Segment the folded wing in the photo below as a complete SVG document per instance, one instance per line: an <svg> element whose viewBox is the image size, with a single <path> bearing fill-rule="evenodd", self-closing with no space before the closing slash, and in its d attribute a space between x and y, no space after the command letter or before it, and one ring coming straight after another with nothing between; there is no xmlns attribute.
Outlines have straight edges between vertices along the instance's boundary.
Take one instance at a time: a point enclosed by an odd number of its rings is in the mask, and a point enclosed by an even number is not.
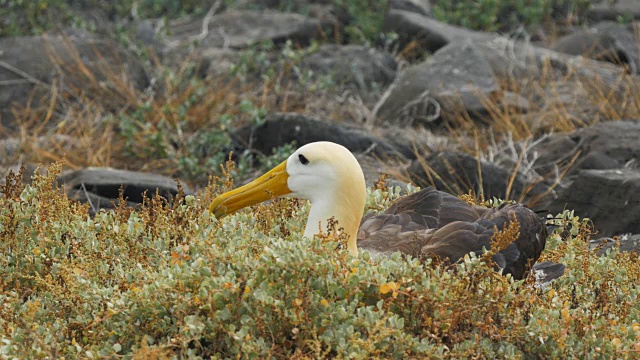
<svg viewBox="0 0 640 360"><path fill-rule="evenodd" d="M472 206L450 194L428 187L420 191L400 199L381 214L367 214L362 220L358 235L358 247L376 253L388 255L396 251L415 257L437 258L451 262L456 262L471 252L479 254L485 249L490 249L492 240L496 231L501 231L508 227L514 219L518 221L520 230L514 240L492 257L505 274L510 273L516 279L522 279L539 257L544 248L547 235L545 226L535 213L521 204L512 204L493 209Z"/></svg>

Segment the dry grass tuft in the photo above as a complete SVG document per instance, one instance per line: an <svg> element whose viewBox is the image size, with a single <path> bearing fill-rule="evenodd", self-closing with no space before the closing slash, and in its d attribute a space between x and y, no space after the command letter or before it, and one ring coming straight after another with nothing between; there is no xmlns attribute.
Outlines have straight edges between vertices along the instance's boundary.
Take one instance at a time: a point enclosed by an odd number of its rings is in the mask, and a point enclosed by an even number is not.
<svg viewBox="0 0 640 360"><path fill-rule="evenodd" d="M305 112L307 97L331 96L328 92L310 90L291 80L292 65L282 66L274 76L261 78L253 73L245 79L224 74L200 78L196 76L192 61L187 59L175 69L166 68L152 54L147 69L153 80L152 86L138 91L122 73L116 73L108 62L111 57L96 52L97 61L89 66L85 64L71 42L67 41L65 48L71 61L63 61L55 51L50 52L51 61L58 66L61 73L68 74L64 83L45 84L47 91L41 99L31 102L24 108L16 110L16 127L0 129L1 136L19 139L21 145L20 154L17 158L5 160L49 164L66 157L65 166L74 169L91 166L105 166L153 172L178 177L197 187L205 187L209 175L219 175L218 164L223 163L233 148L231 136L233 129L249 123L259 123L268 112ZM238 154L245 164L253 154ZM248 163L235 170L246 175ZM55 138L64 140L48 142Z"/></svg>

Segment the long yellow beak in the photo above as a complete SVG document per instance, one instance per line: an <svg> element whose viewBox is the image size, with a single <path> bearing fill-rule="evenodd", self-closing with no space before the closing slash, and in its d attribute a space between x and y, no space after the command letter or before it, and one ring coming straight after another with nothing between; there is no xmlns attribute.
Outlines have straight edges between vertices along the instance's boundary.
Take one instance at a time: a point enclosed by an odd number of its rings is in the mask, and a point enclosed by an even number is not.
<svg viewBox="0 0 640 360"><path fill-rule="evenodd" d="M212 201L209 210L218 219L235 212L243 208L271 199L272 197L276 197L292 193L287 184L289 175L286 170L286 160L258 178L247 184L234 190L222 194Z"/></svg>

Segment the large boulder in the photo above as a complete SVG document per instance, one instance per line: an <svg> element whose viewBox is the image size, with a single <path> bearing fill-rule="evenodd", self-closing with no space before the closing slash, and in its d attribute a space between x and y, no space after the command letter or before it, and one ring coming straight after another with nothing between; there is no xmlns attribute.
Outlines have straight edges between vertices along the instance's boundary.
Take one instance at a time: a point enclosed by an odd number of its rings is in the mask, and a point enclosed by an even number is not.
<svg viewBox="0 0 640 360"><path fill-rule="evenodd" d="M537 81L544 77L546 81L553 80L562 80L566 82L568 76L591 83L600 82L613 88L620 87L620 77L625 74L625 70L615 65L600 61L596 61L579 56L573 56L519 41L513 41L507 38L497 37L490 41L480 42L475 44L484 54L495 75L502 80L510 80L523 78Z"/></svg>
<svg viewBox="0 0 640 360"><path fill-rule="evenodd" d="M562 133L554 134L542 140L529 152L536 155L535 168L538 173L545 174L569 167L567 174L571 175L581 169L620 169L626 166L639 163L640 154L640 121L620 120L602 123L589 127L577 130L571 133Z"/></svg>
<svg viewBox="0 0 640 360"><path fill-rule="evenodd" d="M633 169L623 169L595 170L581 170L577 175L569 187L560 192L558 197L548 208L553 213L559 213L566 209L574 210L576 215L588 218L592 220L599 236L611 236L629 233L640 233L640 171Z"/></svg>
<svg viewBox="0 0 640 360"><path fill-rule="evenodd" d="M448 44L455 42L462 42L466 41L479 42L488 41L498 36L492 33L473 31L444 23L414 11L397 9L392 8L387 14L384 21L382 30L385 32L394 32L399 35L401 44L404 45L414 42L421 45L423 49L429 52L434 52Z"/></svg>
<svg viewBox="0 0 640 360"><path fill-rule="evenodd" d="M350 19L344 8L345 4L340 8L337 1L315 0L233 0L233 8L237 10L245 10L268 9L293 13L307 14L307 16L320 19L324 21L329 21L337 25L343 25Z"/></svg>
<svg viewBox="0 0 640 360"><path fill-rule="evenodd" d="M483 51L470 42L451 43L439 50L428 60L404 70L383 96L374 109L375 116L378 123L400 126L415 125L426 125L441 118L443 114L459 113L462 109L469 113L482 113L485 109L483 98L491 96L500 90L497 80Z"/></svg>
<svg viewBox="0 0 640 360"><path fill-rule="evenodd" d="M602 110L593 99L594 93L606 93L609 97L622 99L633 89L631 81L620 81L629 75L626 70L608 62L596 61L579 56L572 56L521 42L516 42L503 38L496 38L487 42L454 42L439 50L428 60L403 70L375 107L374 114L379 124L388 124L397 126L416 125L438 128L443 122L451 127L459 125L458 119L462 119L463 123L469 119L484 124L491 124L495 117L489 115L511 105L504 95L510 92L513 98L513 86L502 88L502 84L512 84L515 80L520 96L531 101L526 105L517 110L560 108L569 113L571 121L577 124L590 124L597 120ZM530 114L523 114L521 118L533 132L554 130L553 116L547 113L526 118ZM533 82L542 82L542 89L529 86ZM549 95L541 96L539 90L548 91Z"/></svg>
<svg viewBox="0 0 640 360"><path fill-rule="evenodd" d="M398 10L411 12L419 14L423 16L430 17L432 16L431 5L428 1L414 0L389 0L389 10Z"/></svg>
<svg viewBox="0 0 640 360"><path fill-rule="evenodd" d="M617 238L608 237L604 237L591 240L589 244L590 249L596 251L598 255L606 255L611 250L616 250L620 252L625 252L640 253L640 234L628 235L630 234L626 234L615 237Z"/></svg>
<svg viewBox="0 0 640 360"><path fill-rule="evenodd" d="M236 48L234 49L245 48L252 44L264 41L272 41L276 43L282 43L288 40L307 45L312 39L322 35L331 30L330 23L298 14L267 10L263 11L230 11L215 15L196 19L176 20L170 23L169 28L171 34L166 41L170 48L178 46L187 46L193 43L199 47Z"/></svg>
<svg viewBox="0 0 640 360"><path fill-rule="evenodd" d="M9 138L0 140L0 165L12 165L21 162L24 158L28 158L32 161L42 160L37 158L37 154L46 154L49 156L63 156L63 154L79 151L81 147L81 142L76 138L68 135L56 134L51 135L45 135L36 137L16 138Z"/></svg>
<svg viewBox="0 0 640 360"><path fill-rule="evenodd" d="M636 0L617 0L615 1L601 1L593 5L589 10L587 15L590 19L597 20L606 20L617 21L620 19L640 19L640 2Z"/></svg>
<svg viewBox="0 0 640 360"><path fill-rule="evenodd" d="M423 159L415 159L406 171L409 177L417 186L432 186L438 189L455 194L466 194L469 190L473 190L475 194L483 194L486 199L494 198L507 199L526 202L530 207L537 207L548 203L555 198L555 192L551 187L540 181L532 181L517 172L514 176L513 171L494 164L479 160L470 155L457 152L445 151L434 153Z"/></svg>
<svg viewBox="0 0 640 360"><path fill-rule="evenodd" d="M129 205L141 204L145 198L152 198L156 193L170 201L179 193L177 181L172 178L156 174L108 168L87 168L61 174L58 179L68 197L90 205L90 212L95 213L102 209L109 209L114 207L114 203L117 204L121 187L123 190L123 196ZM185 195L192 194L192 190L185 184L181 183L182 188Z"/></svg>
<svg viewBox="0 0 640 360"><path fill-rule="evenodd" d="M311 71L314 77L325 75L330 76L337 85L350 85L364 90L372 88L385 86L391 83L395 78L398 65L393 57L389 54L376 49L358 45L342 45L329 44L322 46L316 51L304 57L297 66L303 72Z"/></svg>
<svg viewBox="0 0 640 360"><path fill-rule="evenodd" d="M616 43L617 57L613 62L616 63L620 62L628 65L631 71L637 73L640 71L640 46L638 45L640 40L640 35L638 32L640 29L637 24L623 25L618 22L608 21L597 23L593 28L600 33L605 34L614 39Z"/></svg>
<svg viewBox="0 0 640 360"><path fill-rule="evenodd" d="M597 60L611 62L615 64L626 64L631 72L637 72L639 64L639 55L638 38L630 27L612 22L603 22L590 29L580 30L562 37L556 41L552 48L556 51L572 55L582 55Z"/></svg>
<svg viewBox="0 0 640 360"><path fill-rule="evenodd" d="M169 22L167 32L171 35L164 37L156 34L153 41L165 63L179 68L186 61L195 65L198 76L204 77L209 75L218 76L228 74L232 67L243 61L241 51L251 46L270 41L279 46L289 40L297 44L308 45L312 40L326 36L332 30L330 22L293 13L287 13L271 10L259 11L237 10L225 12L208 17L180 19ZM252 75L259 80L259 73L265 69L260 68L261 64L254 59L250 59L251 63L258 66ZM267 63L277 62L277 55L268 53ZM162 28L156 25L156 29Z"/></svg>
<svg viewBox="0 0 640 360"><path fill-rule="evenodd" d="M123 88L115 89L115 83L141 90L149 85L149 79L141 63L131 54L116 42L107 38L78 31L69 33L38 36L0 38L0 113L2 124L15 129L13 122L13 110L29 106L33 108L50 105L53 94L59 95L54 101L68 101L82 94L86 96L103 96L102 102L107 105L112 101L119 110L126 99L120 98Z"/></svg>
<svg viewBox="0 0 640 360"><path fill-rule="evenodd" d="M408 157L414 155L409 147L393 144L384 139L368 133L361 129L343 124L321 120L295 113L276 113L268 116L262 124L245 126L235 131L233 137L236 147L240 149L249 149L270 155L275 148L295 142L297 147L316 141L331 141L347 147L351 151L357 153L368 153L382 157L393 157L397 156Z"/></svg>
<svg viewBox="0 0 640 360"><path fill-rule="evenodd" d="M300 58L291 59L283 58L278 54L267 54L264 64L257 64L245 74L249 79L260 79L262 75L273 69L286 70L278 73L287 74L286 79L302 85L307 80L314 82L329 79L336 85L340 87L344 86L356 89L364 93L386 87L395 79L398 64L391 54L367 46L326 44L319 47ZM243 52L237 50L210 47L193 49L188 56L178 56L168 60L172 63L181 64L186 58L196 62L199 76L216 76L227 75L237 63L242 62Z"/></svg>

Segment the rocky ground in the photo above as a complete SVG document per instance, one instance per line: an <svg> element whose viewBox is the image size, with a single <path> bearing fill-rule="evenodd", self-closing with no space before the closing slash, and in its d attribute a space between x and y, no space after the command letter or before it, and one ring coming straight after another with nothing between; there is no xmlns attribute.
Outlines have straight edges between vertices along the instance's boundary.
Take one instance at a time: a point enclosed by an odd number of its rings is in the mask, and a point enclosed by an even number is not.
<svg viewBox="0 0 640 360"><path fill-rule="evenodd" d="M142 201L146 190L170 197L179 192L176 177L186 193L200 193L230 155L238 164L233 175L241 183L280 161L293 149L311 141L328 140L343 144L358 156L370 185L383 173L390 174L389 184L433 185L451 193L512 199L554 214L572 208L578 216L591 218L598 231L597 237L635 239L640 235L640 95L640 30L632 20L640 18L640 3L633 0L593 4L584 23L533 33L475 31L437 21L428 1L392 0L382 9L381 35L364 42L350 32L357 19L332 3L311 0L294 2L299 8L285 9L279 1L240 2L233 7L222 1L210 1L202 14L169 19L141 18L132 11L129 20L114 19L96 9L78 13L91 27L62 27L34 36L6 36L0 38L0 168L5 175L25 165L24 181L28 181L36 167L64 159L65 172L59 179L70 196L90 205L92 211L112 207L122 185L131 206Z"/></svg>

